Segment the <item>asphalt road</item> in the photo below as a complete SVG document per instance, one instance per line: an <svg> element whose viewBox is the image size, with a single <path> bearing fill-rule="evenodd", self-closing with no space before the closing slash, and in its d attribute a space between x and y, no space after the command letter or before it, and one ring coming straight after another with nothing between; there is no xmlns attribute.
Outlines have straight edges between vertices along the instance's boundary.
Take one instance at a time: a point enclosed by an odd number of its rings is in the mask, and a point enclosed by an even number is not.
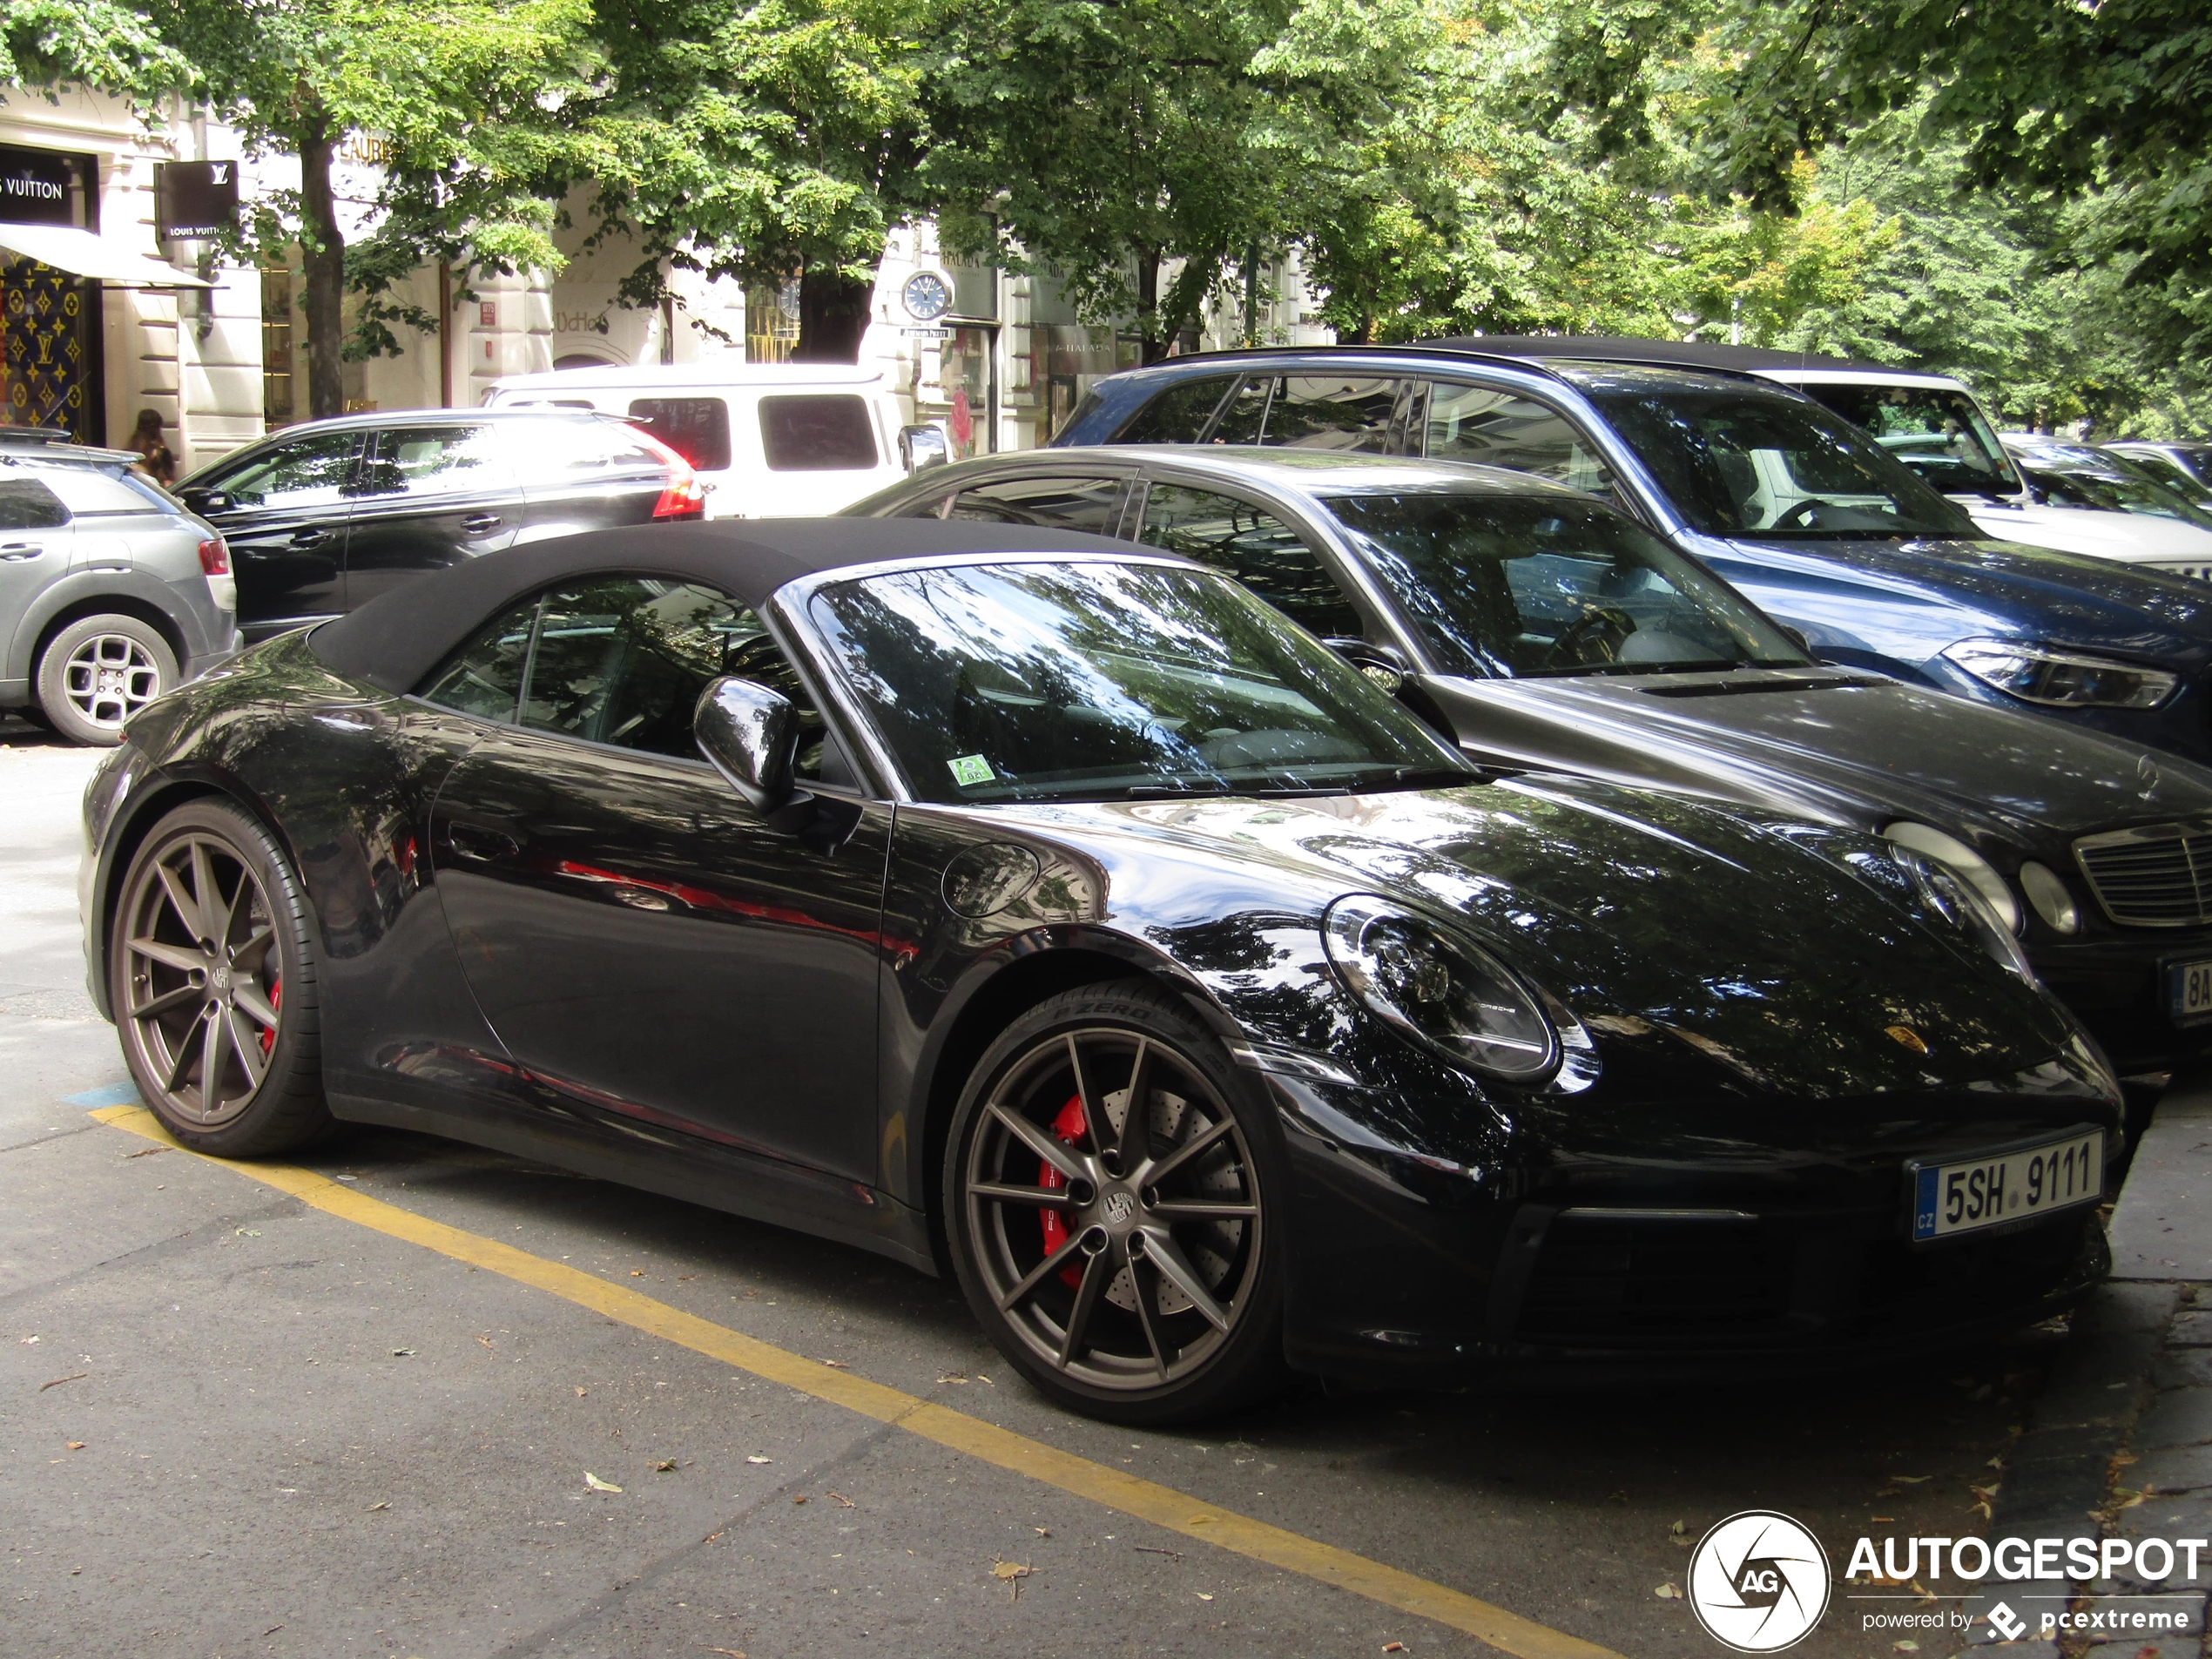
<svg viewBox="0 0 2212 1659"><path fill-rule="evenodd" d="M1191 1433L1122 1432L1057 1412L1018 1383L981 1338L954 1288L857 1251L466 1147L387 1131L348 1133L303 1162L356 1194L506 1246L1024 1436L1037 1450L1028 1468L1005 1468L710 1357L542 1288L305 1203L238 1169L167 1150L87 1114L133 1099L111 1033L83 997L74 899L78 794L96 759L6 721L0 733L0 1656L418 1656L927 1655L1059 1656L1493 1654L1480 1641L1367 1596L1133 1518L1055 1483L1053 1453L1071 1453L1460 1592L1625 1656L1718 1655L1678 1598L1692 1540L1733 1511L1773 1507L1811 1526L1834 1557L1838 1598L1802 1655L1891 1654L1896 1635L1864 1632L1843 1556L1859 1533L1970 1533L2055 1339L2046 1332L1976 1359L1808 1384L1510 1395L1299 1394Z"/></svg>

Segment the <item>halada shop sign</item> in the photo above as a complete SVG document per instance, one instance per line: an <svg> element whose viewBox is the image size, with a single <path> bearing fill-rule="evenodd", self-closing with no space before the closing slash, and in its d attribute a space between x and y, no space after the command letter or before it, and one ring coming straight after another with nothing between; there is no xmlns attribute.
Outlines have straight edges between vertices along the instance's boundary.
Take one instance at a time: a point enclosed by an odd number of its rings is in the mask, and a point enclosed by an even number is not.
<svg viewBox="0 0 2212 1659"><path fill-rule="evenodd" d="M0 146L0 223L71 225L74 221L71 185L75 165L72 158L51 152Z"/></svg>

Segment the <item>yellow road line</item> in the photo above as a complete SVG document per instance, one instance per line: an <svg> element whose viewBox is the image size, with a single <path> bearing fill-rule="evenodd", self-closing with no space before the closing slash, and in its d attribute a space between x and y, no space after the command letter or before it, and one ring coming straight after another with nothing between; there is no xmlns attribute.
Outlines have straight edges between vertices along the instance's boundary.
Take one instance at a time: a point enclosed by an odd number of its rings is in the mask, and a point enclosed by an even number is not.
<svg viewBox="0 0 2212 1659"><path fill-rule="evenodd" d="M999 1426L762 1342L588 1273L391 1205L317 1173L291 1165L207 1160L272 1186L324 1212L562 1298L595 1312L749 1372L1136 1518L1464 1632L1521 1659L1622 1659L1618 1654L1460 1592L1065 1452ZM143 1106L93 1109L91 1117L185 1151Z"/></svg>

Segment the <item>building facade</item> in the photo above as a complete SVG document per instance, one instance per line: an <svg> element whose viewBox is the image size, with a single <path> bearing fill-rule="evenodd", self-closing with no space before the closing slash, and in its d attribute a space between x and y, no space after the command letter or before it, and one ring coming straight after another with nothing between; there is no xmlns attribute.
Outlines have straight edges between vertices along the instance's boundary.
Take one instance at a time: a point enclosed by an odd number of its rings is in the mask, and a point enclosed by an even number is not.
<svg viewBox="0 0 2212 1659"><path fill-rule="evenodd" d="M181 475L307 414L304 284L298 255L259 270L215 260L211 243L165 241L157 233L154 183L161 162L237 162L244 201L300 185L295 159L245 157L234 133L179 106L143 124L122 100L69 88L53 95L18 94L0 109L0 422L63 427L80 442L125 445L144 410L157 415ZM354 410L476 406L502 376L570 367L787 358L797 335L797 285L747 291L738 282L672 271L673 300L658 307L624 307L617 292L637 258L619 239L586 249L584 203L574 202L562 269L495 277L432 266L415 271L391 298L439 320L429 333L398 325L399 354L344 366L344 406ZM1137 361L1134 337L1082 321L1053 280L945 260L931 224L894 230L888 239L861 354L900 398L908 420L941 425L956 457L1036 447L1049 441L1096 380ZM1256 332L1270 342L1311 343L1330 337L1312 322L1294 261L1265 272ZM374 140L354 140L340 153L334 181L349 241L371 232L380 158ZM1193 345L1233 345L1245 332L1242 307L1228 304L1205 320Z"/></svg>

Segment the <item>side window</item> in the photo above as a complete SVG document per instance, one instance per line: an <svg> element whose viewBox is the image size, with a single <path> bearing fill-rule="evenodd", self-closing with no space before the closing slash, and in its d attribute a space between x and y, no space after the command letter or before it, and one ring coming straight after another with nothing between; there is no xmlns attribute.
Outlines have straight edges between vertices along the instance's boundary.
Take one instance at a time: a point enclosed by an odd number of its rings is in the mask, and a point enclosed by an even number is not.
<svg viewBox="0 0 2212 1659"><path fill-rule="evenodd" d="M1312 375L1252 377L1238 387L1212 434L1213 442L1319 448L1359 453L1383 453L1386 446L1399 385L1392 380Z"/></svg>
<svg viewBox="0 0 2212 1659"><path fill-rule="evenodd" d="M1312 551L1282 522L1260 509L1228 496L1174 485L1155 483L1148 493L1140 541L1203 563L1229 574L1312 632L1325 637L1359 637L1366 631L1361 617Z"/></svg>
<svg viewBox="0 0 2212 1659"><path fill-rule="evenodd" d="M926 493L910 501L889 516L902 518L943 519L953 499L949 494L941 489Z"/></svg>
<svg viewBox="0 0 2212 1659"><path fill-rule="evenodd" d="M864 398L851 395L770 395L759 399L759 421L767 467L777 471L851 470L874 469L880 462L875 435Z"/></svg>
<svg viewBox="0 0 2212 1659"><path fill-rule="evenodd" d="M536 597L496 618L457 651L422 686L419 694L429 702L482 718L512 724L516 718L539 602Z"/></svg>
<svg viewBox="0 0 2212 1659"><path fill-rule="evenodd" d="M958 494L947 516L955 519L1042 527L1111 536L1118 527L1124 484L1120 479L1091 477L1048 477L1019 479L980 486Z"/></svg>
<svg viewBox="0 0 2212 1659"><path fill-rule="evenodd" d="M1230 385L1230 376L1206 376L1180 381L1163 390L1143 407L1114 437L1113 442L1133 444L1197 442Z"/></svg>
<svg viewBox="0 0 2212 1659"><path fill-rule="evenodd" d="M361 435L357 431L348 430L320 434L285 443L245 463L236 470L204 480L204 488L226 494L235 507L248 509L294 509L340 502L351 482Z"/></svg>
<svg viewBox="0 0 2212 1659"><path fill-rule="evenodd" d="M732 437L728 404L723 398L711 396L635 399L627 408L631 418L642 423L651 435L681 455L692 467L705 470L725 470L732 463Z"/></svg>
<svg viewBox="0 0 2212 1659"><path fill-rule="evenodd" d="M692 724L698 698L711 682L725 674L756 680L786 695L799 708L802 732L796 768L801 779L824 779L826 732L798 676L752 610L714 590L668 579L607 577L566 586L543 595L521 706L523 726L658 754L698 759ZM840 760L827 764L839 782L850 776Z"/></svg>
<svg viewBox="0 0 2212 1659"><path fill-rule="evenodd" d="M61 528L71 523L71 515L62 502L47 485L32 477L0 478L0 532Z"/></svg>
<svg viewBox="0 0 2212 1659"><path fill-rule="evenodd" d="M1478 463L1534 474L1586 491L1601 494L1613 487L1613 475L1564 415L1547 405L1502 389L1437 381L1430 387L1426 423L1425 453L1428 458Z"/></svg>
<svg viewBox="0 0 2212 1659"><path fill-rule="evenodd" d="M388 428L377 434L360 493L370 496L431 496L511 488L515 476L493 429L488 426L431 425Z"/></svg>
<svg viewBox="0 0 2212 1659"><path fill-rule="evenodd" d="M1285 376L1276 383L1258 440L1264 444L1379 454L1385 449L1397 393L1397 382L1389 380L1315 376Z"/></svg>
<svg viewBox="0 0 2212 1659"><path fill-rule="evenodd" d="M529 478L556 480L566 484L613 474L664 470L665 462L645 445L638 430L617 419L563 418L503 422L498 429L519 471Z"/></svg>

